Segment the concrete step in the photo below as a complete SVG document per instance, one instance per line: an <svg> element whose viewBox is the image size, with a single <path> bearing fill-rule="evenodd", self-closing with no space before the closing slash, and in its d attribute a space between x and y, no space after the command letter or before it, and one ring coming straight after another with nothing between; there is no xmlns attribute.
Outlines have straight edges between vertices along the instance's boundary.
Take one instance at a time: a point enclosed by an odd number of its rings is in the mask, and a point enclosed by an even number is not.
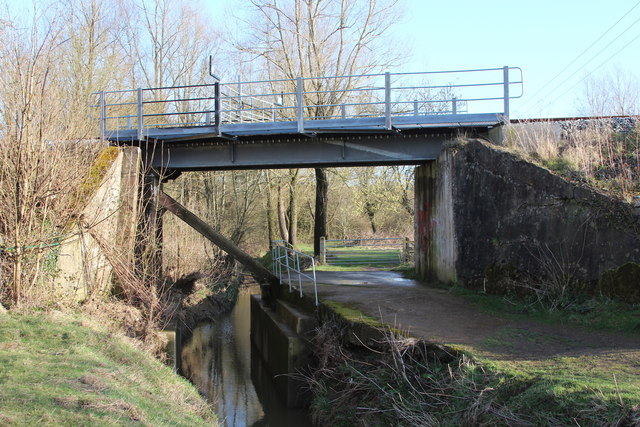
<svg viewBox="0 0 640 427"><path fill-rule="evenodd" d="M297 334L304 337L308 337L313 330L318 326L318 322L316 316L308 313L293 305L289 302L279 299L278 299L275 306L277 315L281 318L283 322Z"/></svg>

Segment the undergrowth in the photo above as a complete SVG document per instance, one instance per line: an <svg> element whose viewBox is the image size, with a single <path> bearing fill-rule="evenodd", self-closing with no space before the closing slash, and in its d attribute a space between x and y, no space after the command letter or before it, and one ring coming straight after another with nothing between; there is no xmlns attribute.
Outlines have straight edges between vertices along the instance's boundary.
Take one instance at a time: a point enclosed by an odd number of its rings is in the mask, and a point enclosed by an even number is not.
<svg viewBox="0 0 640 427"><path fill-rule="evenodd" d="M316 353L319 358L319 369L307 378L315 397L312 403L312 414L317 425L347 426L406 426L511 425L528 426L589 425L633 426L640 422L640 388L622 393L611 384L592 383L582 377L569 374L557 375L543 371L517 369L510 365L484 362L469 354L398 335L388 330L385 341L375 348L347 348L338 341L339 332L335 325L325 324L318 332L316 339Z"/></svg>

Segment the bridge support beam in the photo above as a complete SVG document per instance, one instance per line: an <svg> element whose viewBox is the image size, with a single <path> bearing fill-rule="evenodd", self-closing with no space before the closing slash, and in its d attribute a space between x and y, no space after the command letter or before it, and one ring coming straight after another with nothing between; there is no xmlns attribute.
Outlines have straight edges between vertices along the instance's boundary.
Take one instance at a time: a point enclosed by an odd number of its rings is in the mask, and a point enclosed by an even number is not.
<svg viewBox="0 0 640 427"><path fill-rule="evenodd" d="M220 248L248 269L260 284L279 284L279 280L267 269L233 243L175 200L163 192L159 192L159 202L161 206L170 211L189 225L195 230Z"/></svg>
<svg viewBox="0 0 640 427"><path fill-rule="evenodd" d="M162 278L162 243L163 239L162 228L162 218L163 210L159 203L159 195L162 190L162 184L159 176L151 171L143 172L141 187L141 207L135 246L136 264L136 269L139 275L144 278L148 283L156 283Z"/></svg>

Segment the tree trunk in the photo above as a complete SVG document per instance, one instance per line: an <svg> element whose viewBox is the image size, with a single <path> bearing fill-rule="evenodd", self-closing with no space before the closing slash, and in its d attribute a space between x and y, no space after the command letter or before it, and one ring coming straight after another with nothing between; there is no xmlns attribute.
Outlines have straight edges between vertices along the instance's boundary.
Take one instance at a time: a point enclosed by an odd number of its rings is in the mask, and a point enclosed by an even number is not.
<svg viewBox="0 0 640 427"><path fill-rule="evenodd" d="M376 206L370 202L366 202L365 205L365 211L369 219L371 227L372 233L375 235L377 231L377 227L375 221Z"/></svg>
<svg viewBox="0 0 640 427"><path fill-rule="evenodd" d="M328 194L328 183L326 169L322 168L315 168L316 184L315 206L314 225L314 256L320 256L320 237L327 237L327 216Z"/></svg>
<svg viewBox="0 0 640 427"><path fill-rule="evenodd" d="M297 197L297 184L299 169L291 169L290 172L289 201L289 243L294 247L297 243L297 224L298 220Z"/></svg>
<svg viewBox="0 0 640 427"><path fill-rule="evenodd" d="M267 169L266 174L266 182L267 186L266 203L268 235L269 245L269 249L272 249L272 242L277 239L274 214L273 204L272 200L273 196L273 191L271 178L270 173Z"/></svg>
<svg viewBox="0 0 640 427"><path fill-rule="evenodd" d="M278 190L278 221L281 239L288 242L289 240L289 235L286 214L284 202L284 198L283 196L281 187L279 185Z"/></svg>

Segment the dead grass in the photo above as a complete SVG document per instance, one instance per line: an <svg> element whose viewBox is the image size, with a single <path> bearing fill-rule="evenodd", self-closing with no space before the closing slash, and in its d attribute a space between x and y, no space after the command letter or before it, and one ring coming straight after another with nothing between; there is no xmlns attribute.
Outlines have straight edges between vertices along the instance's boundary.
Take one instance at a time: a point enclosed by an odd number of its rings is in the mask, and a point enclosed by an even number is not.
<svg viewBox="0 0 640 427"><path fill-rule="evenodd" d="M614 119L607 119L577 122L534 122L511 125L507 132L507 146L521 153L529 159L550 169L566 178L604 190L628 201L633 201L640 197L640 134L638 130L639 121L630 118L622 124Z"/></svg>
<svg viewBox="0 0 640 427"><path fill-rule="evenodd" d="M334 325L326 324L318 330L316 354L319 358L319 369L307 378L314 395L312 414L317 425L350 426L388 425L409 426L481 425L555 426L560 425L608 425L631 426L638 418L638 403L640 399L640 389L632 387L628 376L618 378L619 383L603 375L592 377L587 372L591 365L590 358L560 358L545 366L482 361L469 353L445 348L419 340L403 337L388 329L385 340L380 349L345 347L334 338L339 335Z"/></svg>

